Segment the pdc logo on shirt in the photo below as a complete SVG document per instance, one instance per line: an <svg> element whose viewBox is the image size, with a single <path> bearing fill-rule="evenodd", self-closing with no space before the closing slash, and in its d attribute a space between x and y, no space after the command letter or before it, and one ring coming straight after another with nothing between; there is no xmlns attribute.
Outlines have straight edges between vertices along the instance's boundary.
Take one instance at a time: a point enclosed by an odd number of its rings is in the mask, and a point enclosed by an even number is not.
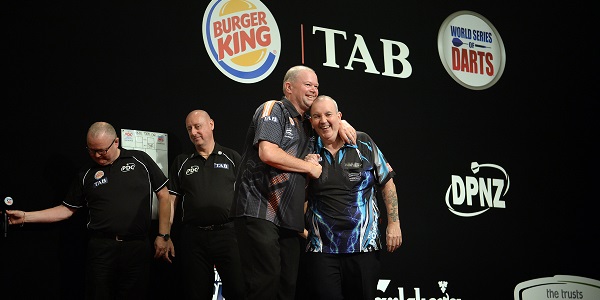
<svg viewBox="0 0 600 300"><path fill-rule="evenodd" d="M257 0L211 0L204 14L202 31L205 46L209 56L217 68L225 75L235 81L242 83L253 83L261 81L269 75L276 66L280 56L281 42L277 24L273 16L264 4Z"/></svg>
<svg viewBox="0 0 600 300"><path fill-rule="evenodd" d="M133 163L128 163L126 164L121 167L121 172L127 172L131 171L135 169L135 164Z"/></svg>
<svg viewBox="0 0 600 300"><path fill-rule="evenodd" d="M194 166L190 166L186 171L185 174L187 175L191 175L199 171L199 166L195 165L192 165Z"/></svg>

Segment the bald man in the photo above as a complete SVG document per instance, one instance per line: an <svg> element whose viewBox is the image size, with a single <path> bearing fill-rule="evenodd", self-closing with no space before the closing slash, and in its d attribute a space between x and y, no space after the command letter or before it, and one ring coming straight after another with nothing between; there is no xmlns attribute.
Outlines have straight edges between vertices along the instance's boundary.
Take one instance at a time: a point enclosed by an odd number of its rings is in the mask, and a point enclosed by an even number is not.
<svg viewBox="0 0 600 300"><path fill-rule="evenodd" d="M229 212L234 194L234 186L237 171L241 158L239 153L216 143L213 134L215 122L205 110L194 110L188 114L185 123L190 140L194 146L194 151L178 155L171 166L169 176L169 191L172 196L174 207L181 203L181 224L180 241L176 241L182 274L184 299L213 299L213 293L219 293L214 287L215 277L214 270L215 266L221 279L223 288L223 296L228 300L243 299L244 283L241 271L239 251L233 224L229 219Z"/></svg>

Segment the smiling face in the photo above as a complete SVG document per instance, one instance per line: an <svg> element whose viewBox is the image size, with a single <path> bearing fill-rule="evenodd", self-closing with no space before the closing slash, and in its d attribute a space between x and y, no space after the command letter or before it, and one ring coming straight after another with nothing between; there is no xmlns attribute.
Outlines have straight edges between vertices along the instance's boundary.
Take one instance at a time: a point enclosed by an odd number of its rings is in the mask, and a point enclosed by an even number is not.
<svg viewBox="0 0 600 300"><path fill-rule="evenodd" d="M336 102L329 96L322 95L322 96L317 97L310 108L310 121L312 126L323 141L330 142L330 143L334 141L338 138L338 133L343 115L338 110Z"/></svg>
<svg viewBox="0 0 600 300"><path fill-rule="evenodd" d="M319 94L319 85L317 75L312 69L304 67L296 67L288 71L287 79L284 83L284 93L300 114L302 114L309 109L313 102Z"/></svg>
<svg viewBox="0 0 600 300"><path fill-rule="evenodd" d="M206 112L201 110L196 110L189 113L186 119L186 128L190 139L197 149L199 150L212 148L212 144L214 143L213 131L214 127L214 122Z"/></svg>

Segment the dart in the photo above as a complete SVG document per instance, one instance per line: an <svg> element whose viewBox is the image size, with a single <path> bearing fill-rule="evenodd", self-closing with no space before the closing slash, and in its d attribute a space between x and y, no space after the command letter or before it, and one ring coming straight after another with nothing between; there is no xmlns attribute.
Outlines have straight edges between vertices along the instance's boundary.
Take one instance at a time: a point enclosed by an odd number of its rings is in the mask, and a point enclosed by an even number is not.
<svg viewBox="0 0 600 300"><path fill-rule="evenodd" d="M453 38L452 40L452 44L456 47L459 47L464 44L470 47L471 48L475 47L484 48L492 48L487 46L486 46L473 43L474 42L463 43L461 39L457 38Z"/></svg>

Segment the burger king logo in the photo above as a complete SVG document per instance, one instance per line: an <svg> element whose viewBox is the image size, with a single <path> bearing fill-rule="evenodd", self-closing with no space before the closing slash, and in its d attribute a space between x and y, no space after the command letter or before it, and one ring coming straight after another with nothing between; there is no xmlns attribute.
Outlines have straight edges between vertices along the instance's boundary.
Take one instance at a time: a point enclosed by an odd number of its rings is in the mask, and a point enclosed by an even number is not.
<svg viewBox="0 0 600 300"><path fill-rule="evenodd" d="M261 81L269 75L276 66L280 55L281 42L278 27L273 16L264 4L257 0L212 0L206 9L203 19L203 38L207 53L217 68L225 75L235 81L243 83L253 83Z"/></svg>

